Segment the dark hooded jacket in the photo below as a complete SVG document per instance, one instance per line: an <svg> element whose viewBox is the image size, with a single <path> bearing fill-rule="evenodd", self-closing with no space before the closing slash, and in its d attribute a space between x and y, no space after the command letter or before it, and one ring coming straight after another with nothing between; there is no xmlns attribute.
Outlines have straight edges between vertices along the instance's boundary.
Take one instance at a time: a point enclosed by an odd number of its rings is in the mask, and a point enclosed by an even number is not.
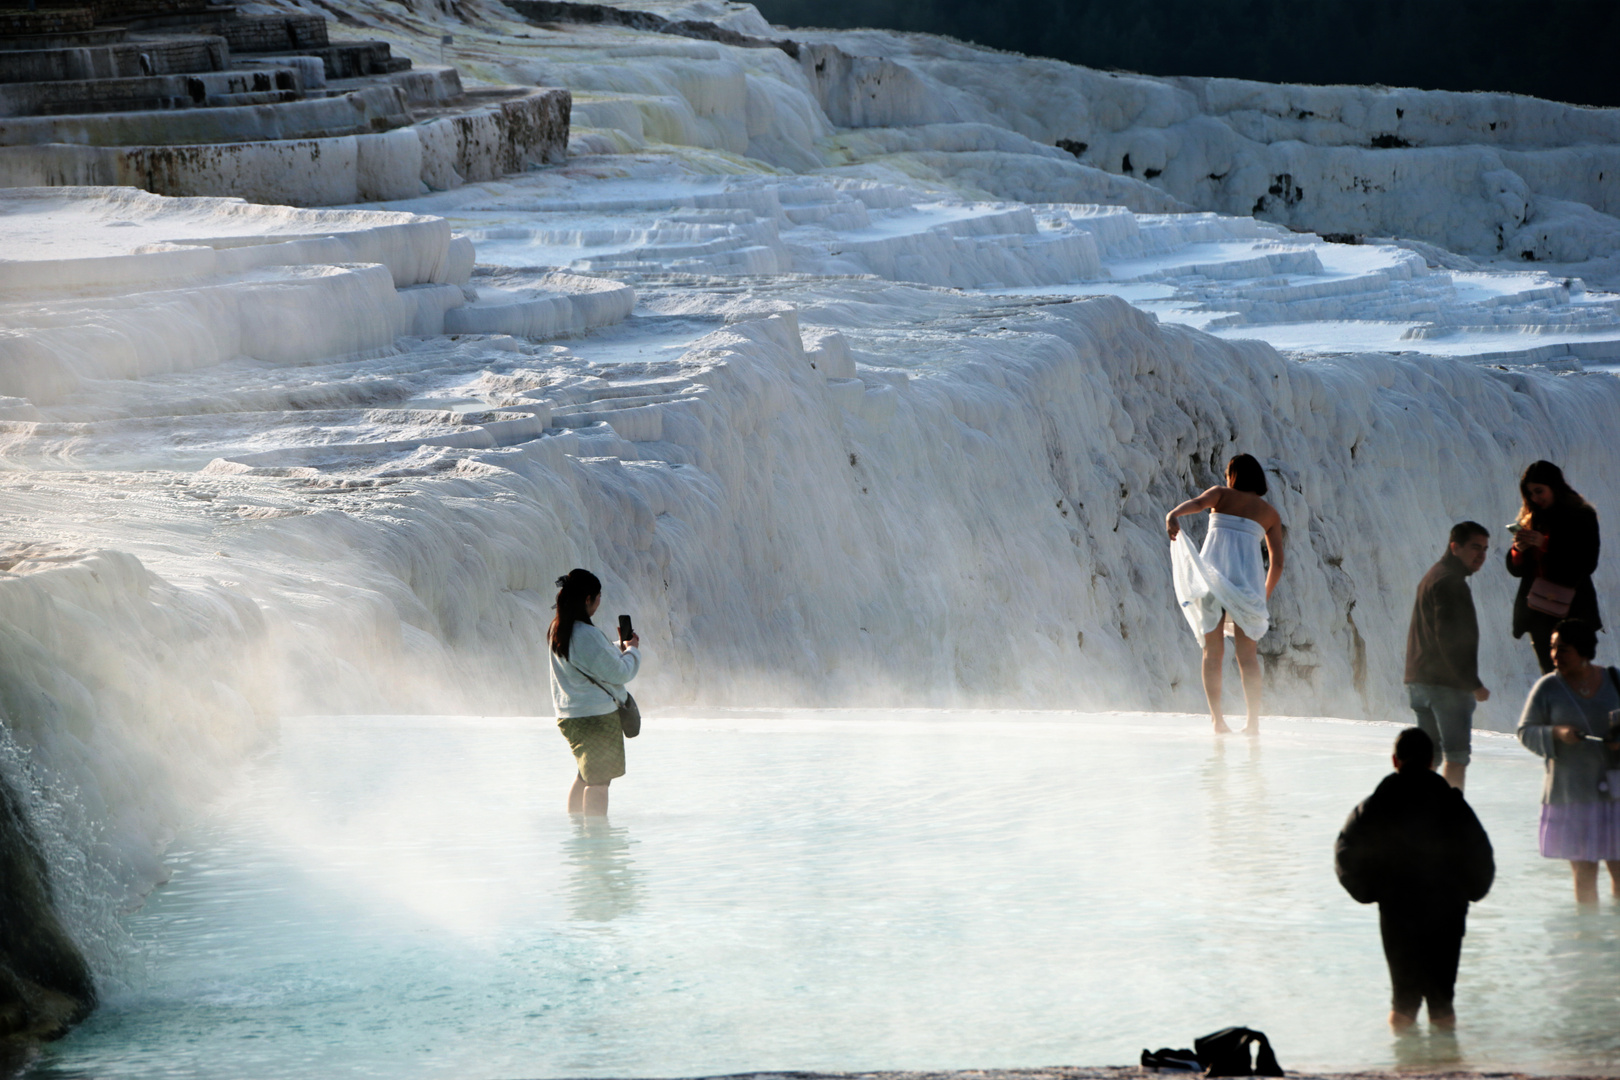
<svg viewBox="0 0 1620 1080"><path fill-rule="evenodd" d="M1585 620L1598 630L1602 627L1592 575L1598 564L1600 545L1599 526L1596 511L1588 505L1572 506L1555 505L1532 513L1531 528L1548 536L1546 551L1517 552L1509 546L1506 558L1508 572L1521 580L1513 605L1512 632L1515 639L1530 631L1532 621L1539 616L1527 604L1530 589L1536 577L1545 577L1553 583L1573 587L1575 591L1567 617Z"/></svg>
<svg viewBox="0 0 1620 1080"><path fill-rule="evenodd" d="M1358 902L1405 908L1465 911L1468 903L1485 897L1494 879L1494 857L1489 838L1462 794L1438 774L1428 769L1411 769L1387 775L1372 795L1351 812L1335 844L1335 868L1341 884Z"/></svg>

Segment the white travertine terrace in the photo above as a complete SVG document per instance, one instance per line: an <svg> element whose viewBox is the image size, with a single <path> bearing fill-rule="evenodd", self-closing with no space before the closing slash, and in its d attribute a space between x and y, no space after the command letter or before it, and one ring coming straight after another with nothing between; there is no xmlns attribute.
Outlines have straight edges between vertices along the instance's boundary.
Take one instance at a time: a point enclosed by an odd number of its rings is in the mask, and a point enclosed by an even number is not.
<svg viewBox="0 0 1620 1080"><path fill-rule="evenodd" d="M206 0L134 0L69 8L33 5L4 14L7 39L0 51L0 189L39 186L134 186L165 195L235 196L263 203L326 205L409 197L561 160L567 140L569 94L557 88L484 86L467 94L455 68L392 56L385 41L332 39L324 14L249 12Z"/></svg>
<svg viewBox="0 0 1620 1080"><path fill-rule="evenodd" d="M439 218L374 210L306 210L215 198L170 199L131 189L0 189L0 246L20 257L0 259L0 392L39 405L55 404L90 380L123 379L209 367L245 354L268 363L295 364L389 348L402 335L431 336L447 332L474 333L516 327L539 339L619 321L629 312L630 292L622 286L555 274L536 290L492 304L469 303L466 288L473 268L472 245ZM595 298L605 292L619 299L604 305Z"/></svg>

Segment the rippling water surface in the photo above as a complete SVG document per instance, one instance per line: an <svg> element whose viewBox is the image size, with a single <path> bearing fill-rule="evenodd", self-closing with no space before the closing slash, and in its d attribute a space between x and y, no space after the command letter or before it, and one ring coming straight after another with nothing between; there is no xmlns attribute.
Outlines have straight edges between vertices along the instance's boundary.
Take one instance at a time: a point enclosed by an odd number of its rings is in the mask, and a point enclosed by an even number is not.
<svg viewBox="0 0 1620 1080"><path fill-rule="evenodd" d="M1270 719L1261 740L1210 737L1203 719L1173 716L813 711L648 720L605 822L587 824L562 812L572 761L551 720L395 717L292 719L246 789L171 848L172 880L127 922L144 955L94 1018L39 1060L37 1077L399 1078L667 1077L778 1069L846 1070L1132 1063L1143 1047L1190 1045L1195 1036L1238 1022L1268 1031L1285 1069L1426 1066L1620 1072L1620 910L1576 913L1565 866L1535 854L1540 764L1508 737L1478 733L1468 793L1497 846L1499 883L1471 917L1458 993L1459 1035L1393 1039L1384 1024L1388 991L1373 909L1354 904L1333 880L1330 845L1346 813L1385 774L1394 726Z"/></svg>

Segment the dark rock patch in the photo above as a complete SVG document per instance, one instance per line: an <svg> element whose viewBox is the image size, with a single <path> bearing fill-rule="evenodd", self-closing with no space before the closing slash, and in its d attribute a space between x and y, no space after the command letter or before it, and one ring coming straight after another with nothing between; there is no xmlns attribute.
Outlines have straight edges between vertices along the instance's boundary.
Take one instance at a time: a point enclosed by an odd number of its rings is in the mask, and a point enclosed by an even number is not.
<svg viewBox="0 0 1620 1080"><path fill-rule="evenodd" d="M59 1037L93 1010L98 996L88 964L58 918L48 863L19 795L0 776L0 1045L16 1045Z"/></svg>

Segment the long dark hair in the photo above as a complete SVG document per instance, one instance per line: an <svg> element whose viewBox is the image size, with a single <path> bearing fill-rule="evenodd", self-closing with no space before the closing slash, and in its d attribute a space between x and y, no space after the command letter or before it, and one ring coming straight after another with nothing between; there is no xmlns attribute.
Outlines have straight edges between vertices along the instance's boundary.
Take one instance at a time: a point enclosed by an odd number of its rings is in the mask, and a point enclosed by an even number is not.
<svg viewBox="0 0 1620 1080"><path fill-rule="evenodd" d="M1263 497L1269 489L1262 466L1251 454L1241 453L1231 458L1226 465L1227 476L1232 480L1232 487L1236 490L1249 492Z"/></svg>
<svg viewBox="0 0 1620 1080"><path fill-rule="evenodd" d="M1589 505L1567 482L1561 469L1553 463L1545 460L1537 460L1526 468L1519 483L1522 505L1518 517L1518 524L1529 527L1537 509L1532 502L1528 491L1530 484L1538 484L1550 488L1554 494L1551 509L1573 509L1585 507Z"/></svg>
<svg viewBox="0 0 1620 1080"><path fill-rule="evenodd" d="M600 595L601 584L598 578L588 570L576 568L555 580L558 591L555 604L556 613L548 629L547 638L551 651L564 658L568 657L574 625L578 622L591 623L586 605L592 598Z"/></svg>

